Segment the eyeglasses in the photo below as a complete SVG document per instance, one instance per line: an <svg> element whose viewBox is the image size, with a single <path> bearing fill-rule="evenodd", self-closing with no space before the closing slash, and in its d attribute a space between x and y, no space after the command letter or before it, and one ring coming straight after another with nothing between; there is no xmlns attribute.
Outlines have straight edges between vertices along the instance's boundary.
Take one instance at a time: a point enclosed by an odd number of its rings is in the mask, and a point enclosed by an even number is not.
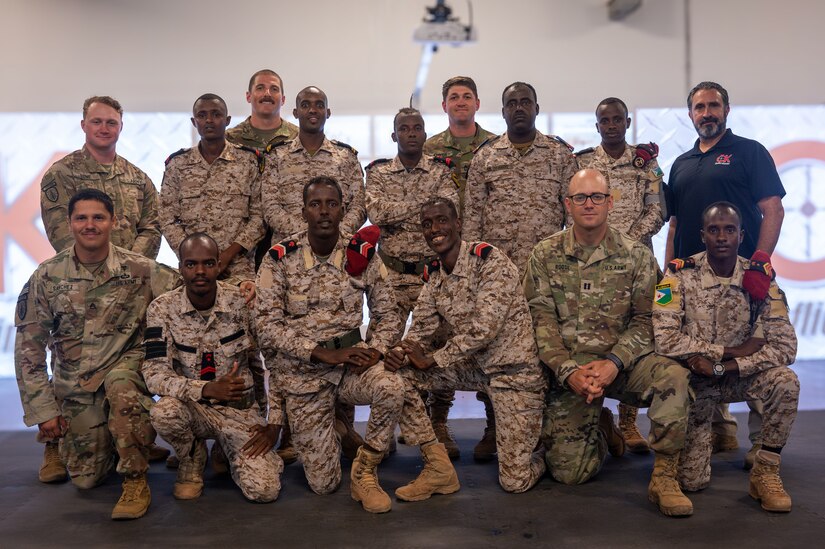
<svg viewBox="0 0 825 549"><path fill-rule="evenodd" d="M605 203L607 198L610 195L603 193L598 193L586 194L581 193L577 194L568 196L572 203L580 206L585 204L588 198L589 198L594 205L601 205Z"/></svg>

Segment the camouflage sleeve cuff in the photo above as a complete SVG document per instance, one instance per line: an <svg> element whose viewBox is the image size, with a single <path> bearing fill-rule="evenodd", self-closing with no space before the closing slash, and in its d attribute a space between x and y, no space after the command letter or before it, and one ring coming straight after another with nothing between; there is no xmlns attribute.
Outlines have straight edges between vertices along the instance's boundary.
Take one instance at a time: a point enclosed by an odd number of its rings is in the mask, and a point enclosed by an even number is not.
<svg viewBox="0 0 825 549"><path fill-rule="evenodd" d="M276 406L274 407L270 407L267 419L267 425L275 425L282 426L284 422L284 412L280 406Z"/></svg>
<svg viewBox="0 0 825 549"><path fill-rule="evenodd" d="M437 368L447 368L451 366L457 359L453 357L453 353L450 353L447 347L450 345L448 341L447 346L433 353L432 358L435 360Z"/></svg>
<svg viewBox="0 0 825 549"><path fill-rule="evenodd" d="M196 402L204 398L202 394L203 389L208 382L203 380L188 380L186 392L186 395L189 400Z"/></svg>
<svg viewBox="0 0 825 549"><path fill-rule="evenodd" d="M724 353L724 345L710 344L707 350L707 356L709 359L717 362L722 360Z"/></svg>
<svg viewBox="0 0 825 549"><path fill-rule="evenodd" d="M556 376L559 382L563 387L567 387L566 381L570 375L579 369L579 365L574 360L570 359L565 361L559 366L556 369Z"/></svg>
<svg viewBox="0 0 825 549"><path fill-rule="evenodd" d="M28 409L24 414L24 424L28 427L36 426L52 419L62 414L56 403L51 406L46 406L37 410Z"/></svg>
<svg viewBox="0 0 825 549"><path fill-rule="evenodd" d="M627 349L620 348L618 345L611 349L610 353L617 357L622 363L625 366L632 364L637 357L632 355Z"/></svg>

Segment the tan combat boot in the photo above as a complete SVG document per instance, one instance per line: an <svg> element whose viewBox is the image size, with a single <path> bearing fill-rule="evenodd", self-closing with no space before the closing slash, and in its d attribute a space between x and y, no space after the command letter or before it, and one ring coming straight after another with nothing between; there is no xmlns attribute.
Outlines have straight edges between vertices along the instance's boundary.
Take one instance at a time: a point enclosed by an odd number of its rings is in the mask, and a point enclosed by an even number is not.
<svg viewBox="0 0 825 549"><path fill-rule="evenodd" d="M153 441L148 447L148 462L154 462L166 460L171 454L170 450L157 444Z"/></svg>
<svg viewBox="0 0 825 549"><path fill-rule="evenodd" d="M735 450L739 448L737 436L722 433L712 432L712 453L717 453L731 451Z"/></svg>
<svg viewBox="0 0 825 549"><path fill-rule="evenodd" d="M433 442L421 447L422 456L425 464L424 468L416 479L408 484L397 489L394 493L398 499L404 501L421 501L429 498L434 494L440 494L444 495L456 492L460 489L460 484L456 473L443 444Z"/></svg>
<svg viewBox="0 0 825 549"><path fill-rule="evenodd" d="M228 459L223 449L218 440L215 440L210 451L210 459L213 472L218 475L228 474L229 470L229 464Z"/></svg>
<svg viewBox="0 0 825 549"><path fill-rule="evenodd" d="M376 470L383 457L383 452L377 453L369 451L364 445L357 450L356 458L353 462L350 475L351 483L351 497L356 501L360 502L365 510L372 513L384 513L391 510L391 500L387 494L380 486Z"/></svg>
<svg viewBox="0 0 825 549"><path fill-rule="evenodd" d="M142 517L147 511L151 501L151 496L149 487L147 483L145 474L141 474L133 477L125 477L122 486L123 490L120 498L112 511L111 518L115 520L127 520L136 519Z"/></svg>
<svg viewBox="0 0 825 549"><path fill-rule="evenodd" d="M599 422L599 427L607 443L609 453L615 457L621 457L625 451L625 441L621 433L615 424L612 412L607 408L603 407L600 413Z"/></svg>
<svg viewBox="0 0 825 549"><path fill-rule="evenodd" d="M654 468L648 490L648 496L650 501L658 505L660 512L667 516L677 517L690 516L693 512L692 502L684 494L681 490L677 478L677 470L679 459L679 454L671 455L666 455L656 452L655 457Z"/></svg>
<svg viewBox="0 0 825 549"><path fill-rule="evenodd" d="M297 461L297 452L292 443L291 431L288 422L284 422L281 433L280 443L276 451L276 452L283 461L285 466Z"/></svg>
<svg viewBox="0 0 825 549"><path fill-rule="evenodd" d="M336 402L336 415L334 424L334 428L340 441L344 456L354 461L357 455L358 449L366 443L358 432L354 429L352 420L345 405Z"/></svg>
<svg viewBox="0 0 825 549"><path fill-rule="evenodd" d="M450 459L453 460L459 459L460 455L460 450L447 423L448 414L451 406L439 403L431 406L430 409L432 427L438 441L444 445Z"/></svg>
<svg viewBox="0 0 825 549"><path fill-rule="evenodd" d="M620 403L618 407L619 415L619 427L627 448L630 452L638 454L644 454L648 453L650 449L647 441L641 434L636 424L638 409L634 407Z"/></svg>
<svg viewBox="0 0 825 549"><path fill-rule="evenodd" d="M762 444L758 442L752 444L752 448L746 453L744 460L744 469L747 471L751 470L754 464L757 452L762 449Z"/></svg>
<svg viewBox="0 0 825 549"><path fill-rule="evenodd" d="M45 483L53 483L65 481L68 477L67 469L60 456L59 449L59 443L56 441L45 443L43 460L38 475L39 481Z"/></svg>
<svg viewBox="0 0 825 549"><path fill-rule="evenodd" d="M474 460L481 462L487 462L493 460L497 454L496 435L496 424L494 410L490 399L482 393L477 393L477 400L482 401L485 407L486 423L483 436L479 442L475 445L473 454Z"/></svg>
<svg viewBox="0 0 825 549"><path fill-rule="evenodd" d="M203 486L203 473L207 459L207 452L206 445L204 440L196 440L193 444L193 448L188 456L179 456L179 466L177 470L177 475L173 490L173 495L176 499L185 500L197 499L202 494Z"/></svg>
<svg viewBox="0 0 825 549"><path fill-rule="evenodd" d="M781 455L763 450L757 450L754 465L750 473L749 488L749 495L761 503L761 507L765 510L775 512L790 512L792 507L791 496L784 490L782 481L779 475Z"/></svg>

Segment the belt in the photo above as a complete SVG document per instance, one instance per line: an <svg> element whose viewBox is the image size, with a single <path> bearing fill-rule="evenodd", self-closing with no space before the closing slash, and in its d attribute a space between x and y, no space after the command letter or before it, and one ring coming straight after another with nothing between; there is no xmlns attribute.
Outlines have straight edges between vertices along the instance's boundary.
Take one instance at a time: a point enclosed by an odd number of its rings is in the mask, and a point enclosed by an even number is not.
<svg viewBox="0 0 825 549"><path fill-rule="evenodd" d="M432 258L426 258L417 262L407 262L388 255L379 246L378 253L386 266L397 272L402 274L419 275L423 274L425 266L427 265Z"/></svg>
<svg viewBox="0 0 825 549"><path fill-rule="evenodd" d="M340 336L334 337L326 341L317 343L319 346L330 350L346 348L352 347L363 340L361 336L360 328L356 328Z"/></svg>

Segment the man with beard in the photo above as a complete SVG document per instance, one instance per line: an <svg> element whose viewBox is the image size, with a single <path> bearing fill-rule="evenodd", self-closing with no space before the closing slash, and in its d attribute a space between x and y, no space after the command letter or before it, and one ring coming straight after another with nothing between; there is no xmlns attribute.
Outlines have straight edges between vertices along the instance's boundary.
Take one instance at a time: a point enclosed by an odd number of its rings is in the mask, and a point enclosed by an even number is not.
<svg viewBox="0 0 825 549"><path fill-rule="evenodd" d="M677 158L671 169L669 183L671 213L666 254L666 264L675 258L686 258L705 249L700 237L702 226L701 214L707 206L718 201L729 201L741 210L741 228L745 231L739 254L756 262L746 276L744 287L755 301L765 300L770 279L765 273L759 274L759 268L768 262L778 240L784 214L781 200L785 191L769 152L759 142L734 135L725 125L730 108L728 91L716 82L701 82L692 89L687 100L691 120L699 136L693 148ZM721 451L737 449L736 422L726 405L721 405L714 418L714 450ZM752 409L749 422L752 447L745 459L745 468L749 469L760 444L761 421L758 403L749 403Z"/></svg>

